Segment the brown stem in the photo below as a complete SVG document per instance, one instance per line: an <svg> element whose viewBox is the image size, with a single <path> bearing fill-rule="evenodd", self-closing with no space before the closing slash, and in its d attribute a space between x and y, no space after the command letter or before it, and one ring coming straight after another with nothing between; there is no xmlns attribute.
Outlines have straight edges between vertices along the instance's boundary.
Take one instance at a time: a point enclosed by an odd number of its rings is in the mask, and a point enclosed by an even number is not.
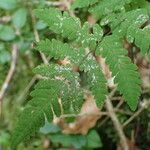
<svg viewBox="0 0 150 150"><path fill-rule="evenodd" d="M41 41L40 40L38 32L35 27L36 21L35 17L33 13L32 8L29 8L32 20L32 24L35 38L36 43L37 42ZM49 64L49 63L46 57L43 53L40 53L40 55L44 63L45 64Z"/></svg>
<svg viewBox="0 0 150 150"><path fill-rule="evenodd" d="M145 100L142 104L140 109L136 112L123 124L123 128L124 128L137 117L138 117L140 113L144 111L144 110L150 106L150 100Z"/></svg>
<svg viewBox="0 0 150 150"><path fill-rule="evenodd" d="M4 96L11 81L11 80L13 77L16 67L17 58L17 54L18 48L16 44L13 44L12 49L12 58L11 65L5 80L1 88L0 93L0 113L2 116L2 104Z"/></svg>
<svg viewBox="0 0 150 150"><path fill-rule="evenodd" d="M117 132L120 139L120 143L123 150L129 150L128 144L126 138L125 134L124 133L121 125L114 111L114 110L111 100L110 100L111 98L114 94L116 90L117 89L114 89L107 98L106 101L106 108L112 121Z"/></svg>

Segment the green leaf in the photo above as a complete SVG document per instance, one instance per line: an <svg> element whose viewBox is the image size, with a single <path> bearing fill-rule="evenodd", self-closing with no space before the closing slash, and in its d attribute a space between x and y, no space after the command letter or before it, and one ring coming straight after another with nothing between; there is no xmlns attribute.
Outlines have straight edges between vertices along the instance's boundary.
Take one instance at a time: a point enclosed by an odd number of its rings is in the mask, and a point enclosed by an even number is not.
<svg viewBox="0 0 150 150"><path fill-rule="evenodd" d="M12 19L13 24L18 28L22 28L26 23L27 17L27 10L25 8L21 8L19 9L13 14Z"/></svg>
<svg viewBox="0 0 150 150"><path fill-rule="evenodd" d="M79 64L84 57L85 56L85 52L84 49L79 48L77 49L78 48L73 48L68 44L67 43L63 43L60 41L53 39L51 41L47 39L45 40L40 41L37 47L37 51L38 49L41 53L42 52L52 58L63 60L64 58L65 60L66 56L71 63L79 65Z"/></svg>
<svg viewBox="0 0 150 150"><path fill-rule="evenodd" d="M1 25L0 30L0 39L6 41L10 41L14 39L15 37L15 33L12 27L5 25L6 26Z"/></svg>
<svg viewBox="0 0 150 150"><path fill-rule="evenodd" d="M98 18L102 18L104 16L113 13L111 12L119 11L121 12L125 10L125 5L131 3L132 0L113 0L105 1L107 0L102 0L96 5L95 5L89 9L89 12L93 14Z"/></svg>
<svg viewBox="0 0 150 150"><path fill-rule="evenodd" d="M96 43L100 41L103 35L103 31L101 27L97 24L96 24L91 27L89 23L87 22L84 23L83 27L81 27L81 23L78 17L70 17L68 13L66 13L66 12L62 14L58 9L51 8L49 9L39 9L35 11L36 16L47 24L53 32L63 35L61 36L69 39L72 40L73 40L84 47L85 48L89 47L92 50L94 50L96 46ZM92 28L93 34L91 31Z"/></svg>
<svg viewBox="0 0 150 150"><path fill-rule="evenodd" d="M87 147L90 148L98 148L102 147L102 142L100 138L98 133L94 130L93 130L89 132L87 136Z"/></svg>
<svg viewBox="0 0 150 150"><path fill-rule="evenodd" d="M150 31L150 25L142 29L137 29L133 27L130 27L127 32L127 40L132 43L134 42L136 45L136 46L140 48L142 54L144 55L149 53L150 51L150 35L149 37Z"/></svg>
<svg viewBox="0 0 150 150"><path fill-rule="evenodd" d="M5 50L1 51L0 52L0 64L5 64L5 63L10 61L11 60L11 56L9 52Z"/></svg>
<svg viewBox="0 0 150 150"><path fill-rule="evenodd" d="M53 143L61 143L64 145L62 146L68 147L73 146L77 149L79 149L85 146L86 144L86 137L82 135L72 135L58 134L54 134L56 135L51 135L50 138Z"/></svg>
<svg viewBox="0 0 150 150"><path fill-rule="evenodd" d="M52 106L55 112L59 117L60 113L60 106L58 102L58 98L60 97L61 98L61 102L64 109L64 113L78 113L83 103L83 91L80 87L79 80L79 74L74 72L72 72L70 67L66 67L57 65L51 65L41 65L34 69L35 73L42 75L43 77L47 77L52 80L40 81L37 85L35 91L32 92L32 96L38 98L41 96L42 97L49 98L49 95L53 94L52 99L51 101L50 99L50 103L52 103ZM44 87L44 86L48 86L46 90ZM62 78L62 80L56 79L58 78ZM69 84L66 83L70 82L69 83ZM48 83L49 85L49 86L47 85ZM42 90L41 88L42 85Z"/></svg>
<svg viewBox="0 0 150 150"><path fill-rule="evenodd" d="M137 9L117 14L110 14L101 20L101 25L108 25L110 26L113 33L114 34L121 38L125 38L126 37L129 42L134 44L141 49L141 53L144 55L148 53L149 51L150 42L149 41L149 35L148 37L149 31L149 26L144 27L146 28L141 29L142 26L150 19L148 11L145 9ZM142 37L144 38L141 38Z"/></svg>
<svg viewBox="0 0 150 150"><path fill-rule="evenodd" d="M47 27L47 23L46 25L43 21L38 21L36 24L36 29L38 30L42 30L46 28Z"/></svg>
<svg viewBox="0 0 150 150"><path fill-rule="evenodd" d="M16 147L20 142L25 140L30 137L30 135L34 133L39 130L40 127L44 125L45 120L44 113L38 108L31 106L27 107L25 108L27 109L25 109L20 117L19 121L11 139L11 147L12 149L16 149Z"/></svg>
<svg viewBox="0 0 150 150"><path fill-rule="evenodd" d="M102 39L103 33L103 31L101 27L97 24L96 24L91 27L90 26L88 22L85 22L82 27L77 33L77 35L78 35L76 40L77 42L77 43L81 44L84 48L88 48L87 47L91 49L91 50L95 50L95 48L97 44L97 42L98 42ZM91 34L90 32L91 28L93 32Z"/></svg>
<svg viewBox="0 0 150 150"><path fill-rule="evenodd" d="M60 130L61 132L61 128L59 126L52 124L54 123L48 123L50 122L46 121L44 126L40 128L40 132L44 134L55 133L59 132Z"/></svg>
<svg viewBox="0 0 150 150"><path fill-rule="evenodd" d="M0 144L4 146L7 145L8 146L9 145L10 135L8 133L4 132L0 132Z"/></svg>
<svg viewBox="0 0 150 150"><path fill-rule="evenodd" d="M87 72L87 80L89 88L92 93L93 94L96 101L96 103L98 107L102 107L106 98L107 93L107 89L106 84L107 83L101 68L95 60L93 56L91 55L90 54L84 62L83 62L81 66L80 65L81 70L85 70L83 71Z"/></svg>
<svg viewBox="0 0 150 150"><path fill-rule="evenodd" d="M41 9L35 10L35 12L36 16L47 24L50 28L50 29L56 33L58 33L60 34L64 37L66 37L72 40L73 38L74 40L77 36L77 32L80 28L80 22L78 18L74 17L70 17L68 13L66 13L66 12L62 14L60 10L54 8L50 8L48 9Z"/></svg>
<svg viewBox="0 0 150 150"><path fill-rule="evenodd" d="M13 9L15 8L17 4L16 0L0 0L0 8L8 10Z"/></svg>
<svg viewBox="0 0 150 150"><path fill-rule="evenodd" d="M97 2L99 1L97 0L75 0L75 1L72 6L73 9L78 8L89 7L87 6L92 5L96 3Z"/></svg>
<svg viewBox="0 0 150 150"><path fill-rule="evenodd" d="M123 45L121 40L116 36L111 35L104 38L104 39L99 45L96 51L96 53L102 55L102 57L106 58L106 62L109 66L109 67L112 72L112 74L115 78L115 83L119 84L118 85L118 89L127 103L134 112L136 108L137 108L139 96L140 96L141 90L140 86L141 82L139 72L136 70L138 69L136 65L134 64L132 64L131 60L126 56L127 54L127 50L123 48Z"/></svg>

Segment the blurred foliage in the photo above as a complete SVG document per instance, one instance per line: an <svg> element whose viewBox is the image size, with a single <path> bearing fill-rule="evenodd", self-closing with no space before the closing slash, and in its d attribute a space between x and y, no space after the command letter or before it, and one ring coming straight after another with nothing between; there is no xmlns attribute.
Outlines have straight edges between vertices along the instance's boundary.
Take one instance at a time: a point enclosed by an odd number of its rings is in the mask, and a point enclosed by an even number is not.
<svg viewBox="0 0 150 150"><path fill-rule="evenodd" d="M3 109L3 113L0 119L0 150L12 150L9 148L10 144L10 137L15 124L19 114L23 107L27 103L26 99L30 99L29 92L33 89L34 83L31 87L29 91L25 92L29 85L29 81L33 80L34 75L32 71L33 68L42 62L42 61L38 52L33 50L36 43L35 41L31 11L36 8L45 8L45 0L0 0L0 87L1 87L9 69L10 64L11 60L11 49L13 43L17 43L19 50L18 55L17 66L15 74L11 83L8 88L6 96L4 98ZM41 128L38 135L34 135L34 139L27 139L27 141L19 146L17 150L42 150L44 143L47 139L50 140L50 145L53 150L67 150L75 147L76 149L87 150L99 149L104 150L108 149L109 150L115 150L118 140L115 131L112 127L112 123L108 118L103 122L103 117L95 128L89 132L86 136L80 135L65 135L61 133L61 129L57 126L55 126L46 122L44 127ZM130 139L133 131L134 132L136 143L141 150L149 150L150 146L150 123L148 122L150 119L150 107L140 115L132 122L125 129L126 134ZM44 37L54 37L55 35L47 30L47 25L41 21L37 20L35 27L38 31L41 39ZM82 22L86 22L88 14L86 8L76 11L77 16L80 17ZM121 122L130 117L126 114L118 113L118 116ZM125 103L122 107L123 110L128 111L130 110ZM146 94L142 96L145 98L150 97L150 94Z"/></svg>

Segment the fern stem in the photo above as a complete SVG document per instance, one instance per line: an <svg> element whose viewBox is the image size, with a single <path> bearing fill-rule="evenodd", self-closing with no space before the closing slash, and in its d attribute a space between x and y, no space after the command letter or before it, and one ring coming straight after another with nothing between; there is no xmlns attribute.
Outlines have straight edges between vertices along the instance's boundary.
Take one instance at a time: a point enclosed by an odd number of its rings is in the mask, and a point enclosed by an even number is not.
<svg viewBox="0 0 150 150"><path fill-rule="evenodd" d="M124 133L121 125L114 111L114 110L111 100L110 100L111 98L114 94L116 90L117 89L114 89L107 98L106 101L105 105L106 103L106 108L113 123L115 128L118 133L118 135L120 139L120 143L123 150L129 150L129 148L127 142L126 137Z"/></svg>

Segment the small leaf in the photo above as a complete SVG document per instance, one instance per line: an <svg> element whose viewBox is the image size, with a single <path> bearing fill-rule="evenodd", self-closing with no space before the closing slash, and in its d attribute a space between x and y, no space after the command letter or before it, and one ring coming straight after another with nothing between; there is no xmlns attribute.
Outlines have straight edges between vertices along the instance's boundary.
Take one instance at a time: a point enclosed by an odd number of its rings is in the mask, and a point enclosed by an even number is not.
<svg viewBox="0 0 150 150"><path fill-rule="evenodd" d="M98 134L95 130L92 130L92 132L91 130L87 136L87 147L90 148L95 148L102 147L102 143L100 138Z"/></svg>
<svg viewBox="0 0 150 150"><path fill-rule="evenodd" d="M0 0L0 8L8 10L13 9L15 8L17 3L16 4L16 0Z"/></svg>
<svg viewBox="0 0 150 150"><path fill-rule="evenodd" d="M16 27L21 28L26 24L27 16L27 10L23 8L22 8L18 10L17 10L12 17L12 21L13 23Z"/></svg>
<svg viewBox="0 0 150 150"><path fill-rule="evenodd" d="M5 25L6 26L1 26L0 29L0 39L6 41L10 41L14 39L15 37L15 33L12 27Z"/></svg>
<svg viewBox="0 0 150 150"><path fill-rule="evenodd" d="M6 48L5 47L4 43L0 43L0 51L2 51Z"/></svg>
<svg viewBox="0 0 150 150"><path fill-rule="evenodd" d="M5 132L1 132L0 135L0 144L5 145L3 146L8 145L9 145L10 135L9 134Z"/></svg>
<svg viewBox="0 0 150 150"><path fill-rule="evenodd" d="M55 133L60 132L58 131L62 131L61 130L58 126L48 122L49 121L46 121L44 126L40 128L40 132L44 134Z"/></svg>
<svg viewBox="0 0 150 150"><path fill-rule="evenodd" d="M99 1L97 0L75 0L75 1L72 6L73 9L78 8L89 7L87 6L92 5L96 3L97 2Z"/></svg>
<svg viewBox="0 0 150 150"><path fill-rule="evenodd" d="M9 61L10 61L11 57L10 53L8 51L2 50L4 51L0 51L0 64L4 64Z"/></svg>
<svg viewBox="0 0 150 150"><path fill-rule="evenodd" d="M38 21L36 25L36 29L39 30L45 29L47 26L47 24L42 21Z"/></svg>
<svg viewBox="0 0 150 150"><path fill-rule="evenodd" d="M62 145L67 147L72 145L73 146L77 149L79 149L83 148L86 144L86 137L82 135L69 135L61 134L57 134L55 135L51 135L50 137L52 142L55 143L60 143L64 144Z"/></svg>

